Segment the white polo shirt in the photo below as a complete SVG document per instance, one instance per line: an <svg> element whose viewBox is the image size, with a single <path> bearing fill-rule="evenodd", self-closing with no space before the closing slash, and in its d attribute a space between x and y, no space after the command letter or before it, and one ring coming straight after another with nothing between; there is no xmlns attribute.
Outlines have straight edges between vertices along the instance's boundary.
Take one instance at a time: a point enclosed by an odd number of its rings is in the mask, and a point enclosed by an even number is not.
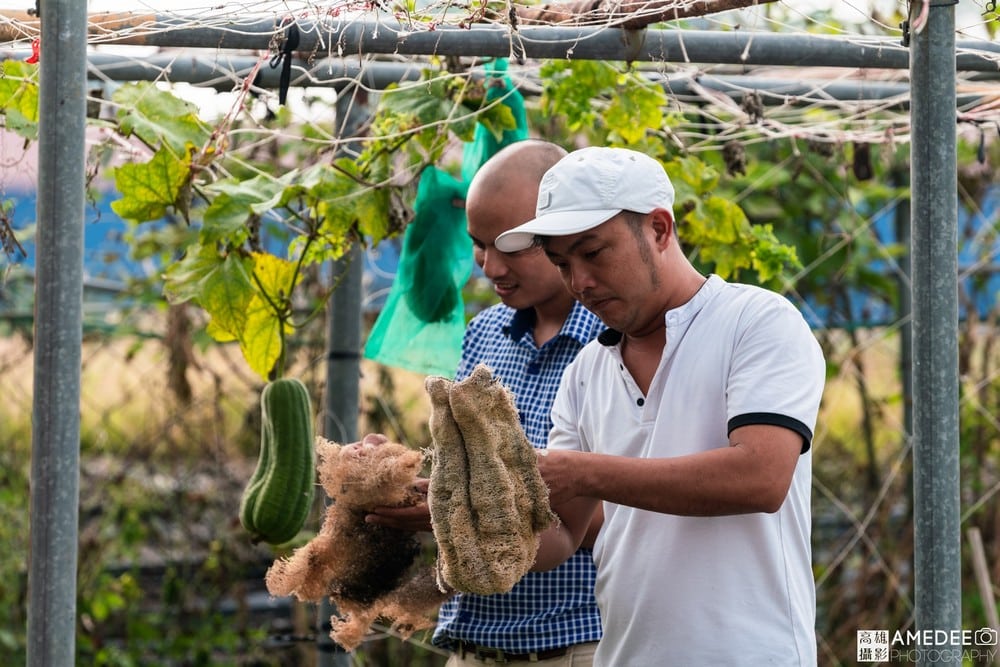
<svg viewBox="0 0 1000 667"><path fill-rule="evenodd" d="M651 667L703 665L816 665L815 588L811 565L810 524L811 440L825 379L825 364L818 344L798 310L783 296L756 287L729 283L713 275L687 304L666 313L666 346L647 396L643 395L622 363L619 344L606 346L595 340L584 348L564 374L553 408L549 447L645 458L671 457L728 446L728 433L738 426L756 423L778 424L802 433L804 446L786 500L778 512L715 517L682 517L604 503L605 520L593 552L598 571L596 592L605 632L593 664L603 667Z"/></svg>

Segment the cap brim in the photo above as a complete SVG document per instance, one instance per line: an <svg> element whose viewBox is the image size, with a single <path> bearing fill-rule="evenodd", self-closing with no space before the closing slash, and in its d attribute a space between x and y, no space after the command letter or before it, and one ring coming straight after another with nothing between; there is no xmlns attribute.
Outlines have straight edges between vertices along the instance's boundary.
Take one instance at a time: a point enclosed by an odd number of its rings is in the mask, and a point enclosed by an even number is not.
<svg viewBox="0 0 1000 667"><path fill-rule="evenodd" d="M502 252L515 252L531 247L536 236L564 236L579 233L594 228L620 213L621 209L603 209L601 210L569 211L556 212L538 217L497 236L493 245Z"/></svg>

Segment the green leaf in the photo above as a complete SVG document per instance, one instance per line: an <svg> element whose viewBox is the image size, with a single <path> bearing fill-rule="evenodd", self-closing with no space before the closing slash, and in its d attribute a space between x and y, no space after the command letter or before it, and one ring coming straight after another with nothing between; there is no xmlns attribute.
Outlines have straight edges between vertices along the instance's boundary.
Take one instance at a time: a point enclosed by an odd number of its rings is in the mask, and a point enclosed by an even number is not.
<svg viewBox="0 0 1000 667"><path fill-rule="evenodd" d="M217 194L205 211L203 221L203 240L229 239L233 235L245 231L248 219L253 215L257 215L267 212L284 203L288 198L287 190L296 177L297 172L292 171L278 179L262 175L246 180L231 179L223 180L205 186L204 191L208 194Z"/></svg>
<svg viewBox="0 0 1000 667"><path fill-rule="evenodd" d="M345 214L352 218L360 235L369 237L376 244L385 237L388 231L389 219L389 194L387 188L375 188L364 184L358 164L346 157L336 160L338 170L335 174L338 184L329 190L320 187L314 188L313 194L318 198L328 197L320 209L324 218L334 220L338 215ZM384 160L372 166L374 172L368 177L376 182L382 181L388 177L389 162ZM336 199L328 199L335 194L344 198L339 212L335 210L338 204ZM339 229L344 222L333 221L333 229Z"/></svg>
<svg viewBox="0 0 1000 667"><path fill-rule="evenodd" d="M603 115L605 123L612 134L620 136L626 144L635 144L645 136L649 128L659 128L663 126L664 120L663 108L668 100L660 85L651 85L632 72L621 76L621 84L618 91L612 98Z"/></svg>
<svg viewBox="0 0 1000 667"><path fill-rule="evenodd" d="M216 320L209 320L206 326L206 332L214 341L222 343L231 342L237 342L238 340L237 336L228 330L223 328Z"/></svg>
<svg viewBox="0 0 1000 667"><path fill-rule="evenodd" d="M233 294L239 303L245 304L249 302L253 291L250 281L251 259L239 257L236 253L227 253L219 250L215 244L196 244L189 247L184 257L165 272L164 293L171 303L194 301L206 309L217 297L219 281L232 280Z"/></svg>
<svg viewBox="0 0 1000 667"><path fill-rule="evenodd" d="M549 62L542 66L540 76L543 82L542 108L551 116L564 118L568 128L573 131L593 126L598 116L598 100L613 91L618 79L618 72L611 64L601 61L570 61L561 60Z"/></svg>
<svg viewBox="0 0 1000 667"><path fill-rule="evenodd" d="M300 236L292 241L289 255L296 258L304 251L303 262L307 265L340 258L360 236L368 235L376 242L384 237L388 228L388 193L381 188L374 188L363 181L357 164L349 158L340 158L335 163L337 168L326 167L316 173L314 183L306 195L310 216L317 221L315 238L309 239Z"/></svg>
<svg viewBox="0 0 1000 667"><path fill-rule="evenodd" d="M478 122L484 126L493 136L498 141L502 141L505 131L517 129L517 122L513 112L510 107L505 104L497 103L486 107L477 117Z"/></svg>
<svg viewBox="0 0 1000 667"><path fill-rule="evenodd" d="M159 219L165 215L169 207L178 205L186 183L190 175L190 163L185 152L181 159L165 148L160 148L148 163L126 164L114 169L115 185L123 197L111 203L112 209L123 218L140 222Z"/></svg>
<svg viewBox="0 0 1000 667"><path fill-rule="evenodd" d="M691 196L700 197L713 190L718 186L720 176L718 171L703 161L694 156L687 156L672 160L664 165L667 172L677 192L677 199L680 200L684 197Z"/></svg>
<svg viewBox="0 0 1000 667"><path fill-rule="evenodd" d="M0 65L0 111L4 116L4 127L27 139L38 140L39 103L38 86L38 66L14 60L4 60Z"/></svg>
<svg viewBox="0 0 1000 667"><path fill-rule="evenodd" d="M712 266L714 271L724 278L735 276L740 268L749 267L752 258L747 236L742 235L744 231L749 232L749 225L741 209L732 203L719 197L710 197L697 203L699 204L685 217L686 224L684 238L697 247L699 259Z"/></svg>
<svg viewBox="0 0 1000 667"><path fill-rule="evenodd" d="M753 241L752 268L757 272L759 280L763 283L770 282L792 270L800 269L801 265L795 247L781 243L774 234L773 226L769 224L752 226Z"/></svg>
<svg viewBox="0 0 1000 667"><path fill-rule="evenodd" d="M123 84L112 96L113 101L120 105L118 115L121 132L126 136L135 135L151 147L168 146L177 156L186 153L189 144L199 148L206 144L211 135L209 127L198 118L196 106L149 82Z"/></svg>

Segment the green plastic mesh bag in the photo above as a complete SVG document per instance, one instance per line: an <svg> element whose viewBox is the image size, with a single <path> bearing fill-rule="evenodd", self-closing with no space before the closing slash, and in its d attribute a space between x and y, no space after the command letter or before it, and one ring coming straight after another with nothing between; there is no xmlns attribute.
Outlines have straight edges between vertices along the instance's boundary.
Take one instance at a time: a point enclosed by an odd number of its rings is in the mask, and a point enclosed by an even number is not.
<svg viewBox="0 0 1000 667"><path fill-rule="evenodd" d="M397 272L385 306L377 318L365 348L365 357L380 363L430 375L452 375L459 361L466 320L461 290L470 277L473 264L471 239L467 235L464 202L469 183L482 164L504 146L527 138L526 115L522 98L506 74L507 60L496 60L487 66L487 101L500 100L510 108L517 124L515 129L504 131L502 137L497 137L481 124L477 125L473 141L466 144L463 151L462 178L458 179L433 166L425 168L420 177L414 209L414 219L405 229Z"/></svg>
<svg viewBox="0 0 1000 667"><path fill-rule="evenodd" d="M465 321L461 289L470 276L472 267L471 242L466 231L464 200L467 184L434 167L427 167L421 175L415 205L415 217L405 230L397 272L385 306L376 321L365 348L365 357L385 364L427 374L441 374L444 367L450 375L458 361L453 352L461 346Z"/></svg>
<svg viewBox="0 0 1000 667"><path fill-rule="evenodd" d="M481 124L477 124L473 141L465 144L463 153L462 176L468 183L488 159L505 146L528 137L526 112L523 99L506 73L509 62L505 59L498 59L486 64L486 101L491 102L499 100L510 109L516 123L516 128L502 132L502 136L498 138L487 128Z"/></svg>

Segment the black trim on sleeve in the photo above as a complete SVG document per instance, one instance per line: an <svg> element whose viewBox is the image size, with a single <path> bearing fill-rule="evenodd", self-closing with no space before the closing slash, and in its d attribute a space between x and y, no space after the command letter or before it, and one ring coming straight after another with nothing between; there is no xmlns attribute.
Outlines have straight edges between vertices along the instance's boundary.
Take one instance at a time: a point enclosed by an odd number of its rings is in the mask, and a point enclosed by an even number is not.
<svg viewBox="0 0 1000 667"><path fill-rule="evenodd" d="M784 427L798 433L803 439L803 446L800 454L804 454L809 450L811 445L812 431L805 424L798 420L781 414L761 412L738 415L729 420L727 427L727 435L737 428L744 426L760 424Z"/></svg>

